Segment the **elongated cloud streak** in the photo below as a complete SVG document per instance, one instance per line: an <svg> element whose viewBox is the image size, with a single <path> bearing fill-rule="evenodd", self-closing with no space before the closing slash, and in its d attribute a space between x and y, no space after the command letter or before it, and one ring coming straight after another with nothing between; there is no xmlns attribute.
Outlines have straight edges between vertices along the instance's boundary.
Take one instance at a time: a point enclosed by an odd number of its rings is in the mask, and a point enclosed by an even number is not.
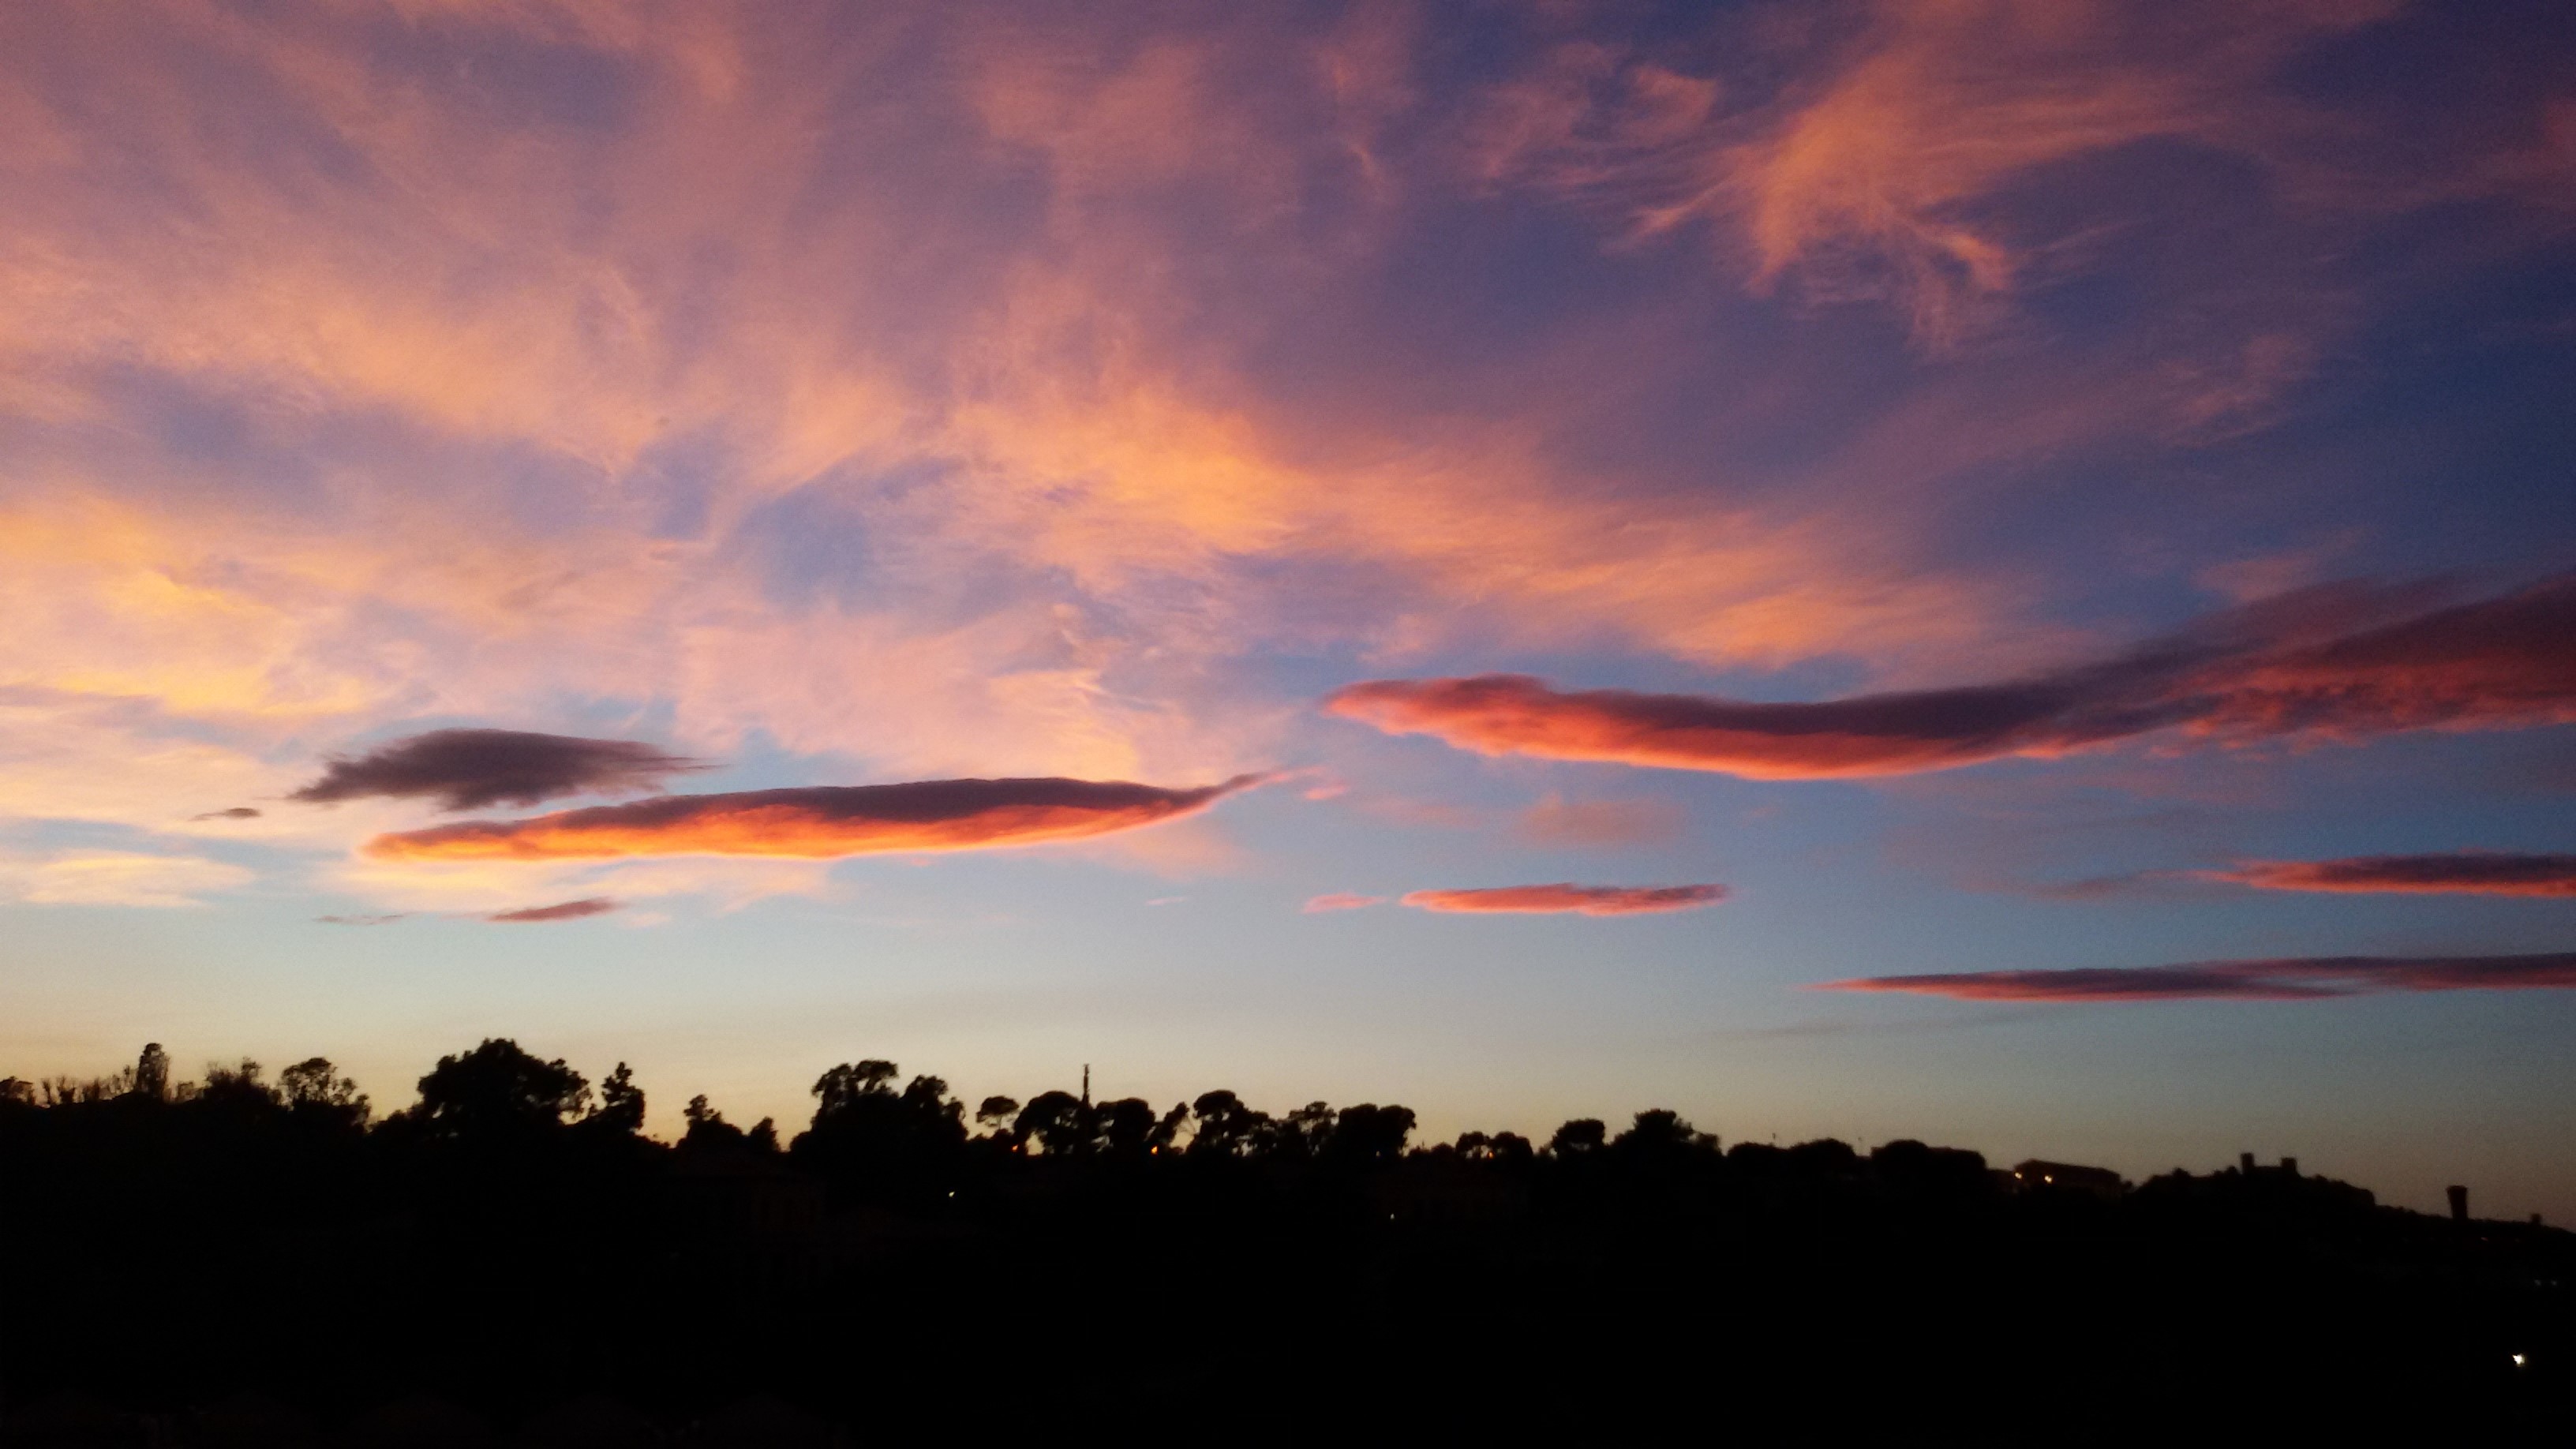
<svg viewBox="0 0 2576 1449"><path fill-rule="evenodd" d="M2352 590L2316 589L2231 614L2104 662L2020 681L1802 703L1770 703L1616 690L1562 692L1533 677L1509 674L1356 684L1329 697L1326 709L1392 733L1425 733L1471 751L1712 771L1761 780L1893 775L1955 767L2013 755L2048 756L2174 728L2233 741L2299 735L2350 737L2417 728L2477 729L2576 721L2576 576L2561 576L2518 593L2317 638L2318 615L2349 612L2361 600Z"/></svg>
<svg viewBox="0 0 2576 1449"><path fill-rule="evenodd" d="M1302 911L1307 914L1327 913L1367 908L1384 903L1385 897L1343 892L1334 892L1317 895L1305 902Z"/></svg>
<svg viewBox="0 0 2576 1449"><path fill-rule="evenodd" d="M491 729L442 729L400 740L358 757L331 759L322 777L288 797L306 803L331 803L367 797L434 798L447 811L530 804L574 794L631 792L652 788L673 774L708 768L705 764L642 743Z"/></svg>
<svg viewBox="0 0 2576 1449"><path fill-rule="evenodd" d="M552 905L499 912L484 917L489 923L543 923L579 919L616 911L622 908L620 902L603 896L565 901Z"/></svg>
<svg viewBox="0 0 2576 1449"><path fill-rule="evenodd" d="M250 884L255 873L241 866L195 856L173 856L111 850L71 851L47 858L23 859L0 855L0 889L32 904L174 908L204 905L201 895Z"/></svg>
<svg viewBox="0 0 2576 1449"><path fill-rule="evenodd" d="M1420 890L1402 896L1401 904L1431 911L1465 913L1573 913L1594 916L1656 913L1698 909L1724 900L1729 889L1716 883L1661 887L1580 886L1569 883L1474 889Z"/></svg>
<svg viewBox="0 0 2576 1449"><path fill-rule="evenodd" d="M1123 831L1194 813L1261 780L1247 774L1215 786L1177 790L1124 782L1097 782L1060 778L942 780L871 786L790 788L722 794L668 796L620 805L592 807L514 821L475 821L377 837L365 847L367 855L389 860L546 859L698 854L827 858L872 853L962 850L1074 839Z"/></svg>
<svg viewBox="0 0 2576 1449"><path fill-rule="evenodd" d="M1529 842L1552 846L1619 847L1669 843L1680 835L1686 818L1679 806L1663 800L1627 800L1565 801L1552 793L1522 814L1515 833Z"/></svg>
<svg viewBox="0 0 2576 1449"><path fill-rule="evenodd" d="M2108 1002L2202 999L2297 1001L2381 993L2471 990L2576 989L2576 952L2520 955L2451 957L2320 957L2208 962L2129 968L1973 972L1862 978L1815 984L1812 990L1933 995L1958 999L2057 1002Z"/></svg>
<svg viewBox="0 0 2576 1449"><path fill-rule="evenodd" d="M2195 878L2235 883L2266 890L2347 893L2451 893L2543 897L2576 897L2576 854L2528 854L2475 851L2454 853L2354 857L2321 861L2250 861L2225 869L2192 872Z"/></svg>

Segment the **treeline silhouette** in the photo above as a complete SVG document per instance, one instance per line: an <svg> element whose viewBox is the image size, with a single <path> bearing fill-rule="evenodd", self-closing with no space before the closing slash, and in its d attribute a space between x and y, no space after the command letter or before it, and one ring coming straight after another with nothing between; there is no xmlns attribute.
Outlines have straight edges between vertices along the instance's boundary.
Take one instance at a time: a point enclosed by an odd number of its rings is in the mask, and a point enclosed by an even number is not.
<svg viewBox="0 0 2576 1449"><path fill-rule="evenodd" d="M177 1083L159 1046L105 1079L0 1082L0 1422L14 1444L815 1444L1078 1430L1146 1439L1549 1437L1608 1443L1659 1434L2041 1425L2394 1424L2416 1417L2456 1432L2565 1422L2576 1311L2576 1238L2552 1228L2415 1215L2289 1165L2171 1173L2131 1188L2105 1172L2040 1163L1999 1171L1974 1152L1915 1143L1724 1143L1667 1110L1564 1123L1544 1144L1505 1131L1422 1145L1403 1106L1310 1104L1273 1115L1219 1089L1168 1107L1066 1091L965 1105L941 1079L864 1059L825 1072L803 1130L733 1123L698 1096L675 1143L644 1137L645 1093L622 1062L599 1081L500 1039L437 1061L412 1104L384 1116L322 1057L269 1074L247 1060Z"/></svg>

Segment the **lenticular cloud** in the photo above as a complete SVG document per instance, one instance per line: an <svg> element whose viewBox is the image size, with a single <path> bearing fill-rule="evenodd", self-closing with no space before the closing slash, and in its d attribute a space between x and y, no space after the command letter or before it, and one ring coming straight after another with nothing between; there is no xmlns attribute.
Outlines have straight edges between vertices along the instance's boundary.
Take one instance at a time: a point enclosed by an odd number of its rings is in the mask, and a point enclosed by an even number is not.
<svg viewBox="0 0 2576 1449"><path fill-rule="evenodd" d="M2124 1002L2196 999L2299 1001L2382 993L2475 990L2576 989L2576 952L2522 955L2445 957L2319 957L2206 962L2144 967L1951 973L1862 978L1816 984L1814 990L1932 995L1967 1000L2049 1002Z"/></svg>
<svg viewBox="0 0 2576 1449"><path fill-rule="evenodd" d="M624 804L584 808L514 821L474 821L379 836L365 847L367 855L393 860L550 859L699 854L828 858L871 853L965 850L1066 840L1123 831L1198 812L1222 797L1259 783L1260 776L1241 776L1221 784L1189 790L1059 778L946 780L870 786L804 787L733 793L667 796Z"/></svg>
<svg viewBox="0 0 2576 1449"><path fill-rule="evenodd" d="M2474 851L2453 853L2354 857L2321 861L2249 861L2224 869L2193 872L2198 879L2228 882L2266 890L2344 893L2405 893L2478 894L2549 898L2576 896L2576 854L2532 854Z"/></svg>
<svg viewBox="0 0 2576 1449"><path fill-rule="evenodd" d="M2016 681L1795 704L1613 690L1561 691L1534 677L1510 674L1358 683L1333 694L1324 707L1392 734L1423 733L1476 752L1715 771L1758 780L1878 776L1944 769L2013 755L2048 756L2172 729L2228 741L2294 736L2351 737L2421 728L2482 729L2576 721L2576 574L2497 598L2389 620L2393 597L2347 586L2310 590L2212 618L2193 629L2102 662Z"/></svg>
<svg viewBox="0 0 2576 1449"><path fill-rule="evenodd" d="M708 768L705 764L637 742L491 729L443 729L396 741L359 757L330 759L323 775L287 798L308 803L331 803L368 797L435 798L443 810L458 811L505 805L524 806L582 793L629 793L653 788L674 774Z"/></svg>
<svg viewBox="0 0 2576 1449"><path fill-rule="evenodd" d="M1571 913L1595 916L1659 913L1694 909L1718 903L1729 894L1725 886L1711 883L1663 887L1581 886L1565 883L1475 889L1418 890L1404 895L1401 904L1437 912L1538 914Z"/></svg>
<svg viewBox="0 0 2576 1449"><path fill-rule="evenodd" d="M611 898L595 897L565 901L551 905L498 912L484 917L489 923L546 923L580 919L616 911L622 908L621 903Z"/></svg>

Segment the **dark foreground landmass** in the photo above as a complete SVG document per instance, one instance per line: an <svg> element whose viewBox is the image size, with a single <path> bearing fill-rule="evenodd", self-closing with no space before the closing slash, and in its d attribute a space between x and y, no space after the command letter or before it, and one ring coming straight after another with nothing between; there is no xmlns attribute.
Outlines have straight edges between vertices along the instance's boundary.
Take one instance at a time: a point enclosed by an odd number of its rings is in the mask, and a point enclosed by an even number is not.
<svg viewBox="0 0 2576 1449"><path fill-rule="evenodd" d="M938 1080L863 1061L825 1075L812 1124L787 1142L693 1102L676 1145L642 1137L643 1098L622 1067L598 1085L495 1040L436 1065L414 1105L382 1119L318 1058L268 1080L248 1063L174 1086L158 1048L110 1080L0 1083L0 1421L11 1445L810 1445L1050 1438L1245 1442L1803 1441L1908 1432L2090 1441L2162 1433L2417 1431L2506 1442L2566 1442L2576 1335L2576 1237L2537 1225L2426 1217L2283 1164L2139 1183L2049 1163L1997 1172L1975 1153L1915 1144L1725 1144L1660 1111L1615 1130L1578 1120L1541 1145L1507 1133L1422 1148L1403 1107L1318 1105L1271 1117L1220 1091L1168 1109L1061 1093L967 1110Z"/></svg>

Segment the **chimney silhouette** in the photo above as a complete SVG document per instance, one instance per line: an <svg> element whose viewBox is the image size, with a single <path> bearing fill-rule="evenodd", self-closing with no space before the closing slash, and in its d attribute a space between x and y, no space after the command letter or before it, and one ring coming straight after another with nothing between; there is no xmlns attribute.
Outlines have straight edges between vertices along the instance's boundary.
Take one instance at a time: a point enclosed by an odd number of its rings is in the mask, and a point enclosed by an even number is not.
<svg viewBox="0 0 2576 1449"><path fill-rule="evenodd" d="M2249 1151L2240 1153L2240 1171L2249 1177L2255 1170L2255 1155Z"/></svg>
<svg viewBox="0 0 2576 1449"><path fill-rule="evenodd" d="M2456 1221L2464 1222L2468 1220L2468 1188L2463 1185L2453 1185L2446 1188L2451 1217Z"/></svg>

